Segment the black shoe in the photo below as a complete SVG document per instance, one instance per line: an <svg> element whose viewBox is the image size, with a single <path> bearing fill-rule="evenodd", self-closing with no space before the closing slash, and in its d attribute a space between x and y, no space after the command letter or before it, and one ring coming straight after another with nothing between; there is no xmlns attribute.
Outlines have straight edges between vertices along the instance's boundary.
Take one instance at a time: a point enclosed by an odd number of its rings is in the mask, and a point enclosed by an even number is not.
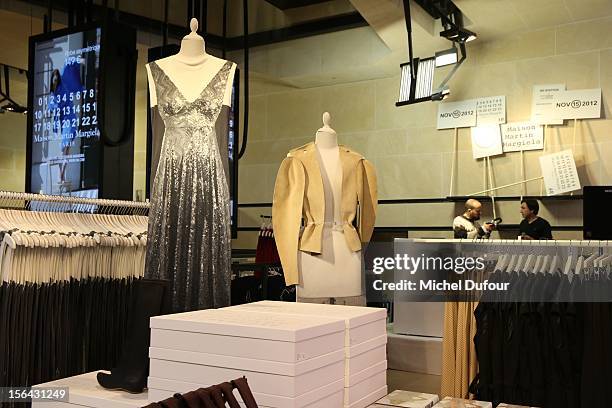
<svg viewBox="0 0 612 408"><path fill-rule="evenodd" d="M146 386L149 369L149 356L150 334L149 321L151 317L161 315L169 312L167 299L170 295L170 286L168 281L148 279L141 279L135 282L133 296L132 306L130 313L128 331L123 347L122 355L117 367L113 368L109 374L100 371L97 375L98 382L103 388L122 390L132 393L141 393Z"/></svg>

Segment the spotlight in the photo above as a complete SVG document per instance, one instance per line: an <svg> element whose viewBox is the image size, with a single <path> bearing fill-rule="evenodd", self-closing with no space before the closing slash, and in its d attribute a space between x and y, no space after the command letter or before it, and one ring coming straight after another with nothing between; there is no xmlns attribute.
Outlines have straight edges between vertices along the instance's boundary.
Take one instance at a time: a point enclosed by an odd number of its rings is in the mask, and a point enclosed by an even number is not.
<svg viewBox="0 0 612 408"><path fill-rule="evenodd" d="M441 51L435 53L435 66L440 67L449 65L457 63L458 59L458 53L456 48L454 47L447 50Z"/></svg>
<svg viewBox="0 0 612 408"><path fill-rule="evenodd" d="M431 101L441 101L445 99L449 96L450 92L449 88L446 86L443 87L438 89L431 95Z"/></svg>
<svg viewBox="0 0 612 408"><path fill-rule="evenodd" d="M454 42L465 43L475 40L477 37L476 33L461 27L451 26L451 27L439 33L441 34L439 35L449 40Z"/></svg>
<svg viewBox="0 0 612 408"><path fill-rule="evenodd" d="M415 59L413 65L416 73L413 78L411 71L411 64L407 63L401 64L400 93L399 102L409 104L429 100L433 87L435 63L434 57L424 59Z"/></svg>

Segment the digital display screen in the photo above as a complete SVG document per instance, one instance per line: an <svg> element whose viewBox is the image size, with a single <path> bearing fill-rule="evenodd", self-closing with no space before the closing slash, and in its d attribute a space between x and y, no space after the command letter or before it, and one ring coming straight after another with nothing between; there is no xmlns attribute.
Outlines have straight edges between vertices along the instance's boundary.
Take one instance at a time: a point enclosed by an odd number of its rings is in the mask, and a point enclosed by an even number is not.
<svg viewBox="0 0 612 408"><path fill-rule="evenodd" d="M100 66L100 54L101 28L92 28L84 31L33 42L33 68L31 82L32 92L31 107L31 168L29 184L29 191L34 193L77 196L98 199L99 189L100 143L100 131L98 127L98 90Z"/></svg>

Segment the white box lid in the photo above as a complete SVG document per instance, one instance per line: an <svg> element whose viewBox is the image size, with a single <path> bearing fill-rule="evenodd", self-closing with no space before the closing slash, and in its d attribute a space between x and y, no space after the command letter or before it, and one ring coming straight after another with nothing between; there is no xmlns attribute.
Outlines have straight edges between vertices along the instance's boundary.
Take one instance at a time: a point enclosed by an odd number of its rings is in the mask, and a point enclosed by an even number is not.
<svg viewBox="0 0 612 408"><path fill-rule="evenodd" d="M396 390L376 402L376 404L387 406L407 408L430 408L439 401L439 396L435 394L430 394L410 391Z"/></svg>
<svg viewBox="0 0 612 408"><path fill-rule="evenodd" d="M346 358L350 359L372 350L383 345L387 344L387 335L385 334L380 336L372 338L372 339L362 343L349 347L345 347L345 354Z"/></svg>
<svg viewBox="0 0 612 408"><path fill-rule="evenodd" d="M294 377L329 365L336 362L344 360L344 353L342 349L333 352L296 363L288 363L275 361L254 359L247 358L179 350L151 347L149 348L149 357L155 359L173 361L201 365L241 370L282 375Z"/></svg>
<svg viewBox="0 0 612 408"><path fill-rule="evenodd" d="M353 306L290 302L267 301L262 301L244 304L230 307L229 309L251 310L261 312L273 312L277 313L316 316L321 316L344 319L347 330L378 320L386 320L387 312L386 308L380 308Z"/></svg>
<svg viewBox="0 0 612 408"><path fill-rule="evenodd" d="M382 361L375 364L359 372L348 377L345 376L345 387L349 388L356 386L374 376L382 372L386 373L387 369L387 361Z"/></svg>
<svg viewBox="0 0 612 408"><path fill-rule="evenodd" d="M387 387L386 385L380 388L366 396L360 400L353 403L349 405L344 404L344 408L360 408L367 407L374 403L378 399L387 394Z"/></svg>
<svg viewBox="0 0 612 408"><path fill-rule="evenodd" d="M293 315L285 315L276 313L256 312L250 312L246 310L224 308L222 309L212 309L153 317L150 321L150 327L163 329L224 335L265 339L293 342L297 342L335 332L344 331L344 321L340 319L321 316Z"/></svg>

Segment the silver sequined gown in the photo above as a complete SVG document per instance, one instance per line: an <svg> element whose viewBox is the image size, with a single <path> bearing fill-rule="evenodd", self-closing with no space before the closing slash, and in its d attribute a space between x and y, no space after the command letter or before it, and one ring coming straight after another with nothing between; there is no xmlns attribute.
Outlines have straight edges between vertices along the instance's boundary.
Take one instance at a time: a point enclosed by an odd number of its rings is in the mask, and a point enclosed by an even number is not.
<svg viewBox="0 0 612 408"><path fill-rule="evenodd" d="M159 66L153 61L150 66L156 90L158 110L165 127L160 156L152 191L148 231L148 242L145 277L171 280L173 287L173 308L175 312L230 306L231 259L230 204L229 191L220 149L228 146L219 146L215 132L215 125L221 111L227 82L233 64L227 61L194 102L188 101Z"/></svg>

